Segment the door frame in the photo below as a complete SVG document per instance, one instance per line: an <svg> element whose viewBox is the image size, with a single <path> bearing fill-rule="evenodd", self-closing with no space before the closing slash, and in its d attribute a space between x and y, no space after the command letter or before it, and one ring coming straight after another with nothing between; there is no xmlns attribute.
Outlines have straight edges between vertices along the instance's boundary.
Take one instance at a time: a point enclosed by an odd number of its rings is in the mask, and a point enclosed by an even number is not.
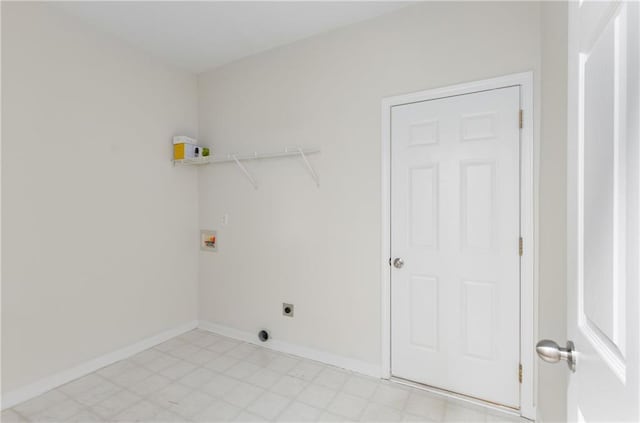
<svg viewBox="0 0 640 423"><path fill-rule="evenodd" d="M523 112L523 126L520 133L521 146L520 153L520 208L521 229L524 246L520 269L520 359L522 367L522 381L520 391L520 415L530 419L536 419L536 399L535 388L537 381L537 372L534 347L537 334L537 305L538 285L536 268L537 260L537 234L538 212L537 208L538 188L538 146L534 136L534 127L538 126L534 118L533 82L533 72L523 72L490 79L481 80L384 98L382 102L381 160L382 176L381 185L382 199L381 204L382 226L381 273L381 317L382 321L381 346L381 378L391 379L391 270L390 265L391 247L391 108L394 106L520 85L520 107Z"/></svg>

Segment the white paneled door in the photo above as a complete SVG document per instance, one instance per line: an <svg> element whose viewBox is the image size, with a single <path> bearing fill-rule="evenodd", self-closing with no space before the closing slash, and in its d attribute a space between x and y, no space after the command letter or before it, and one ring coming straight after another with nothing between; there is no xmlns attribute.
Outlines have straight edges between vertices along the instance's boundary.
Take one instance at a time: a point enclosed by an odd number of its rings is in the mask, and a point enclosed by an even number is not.
<svg viewBox="0 0 640 423"><path fill-rule="evenodd" d="M519 408L520 314L520 197L519 177L520 173L520 87L514 86L395 106L391 110L391 240L392 264L391 283L391 372L394 376L514 408Z"/></svg>
<svg viewBox="0 0 640 423"><path fill-rule="evenodd" d="M640 210L638 204L640 189L638 169L639 165L640 75L638 63L640 59L640 4L636 2L584 2L569 4L569 113L567 209L568 213L568 339L574 342L576 353L575 373L569 373L568 406L568 421L607 422L640 421L640 334L638 265L640 258L638 246Z"/></svg>

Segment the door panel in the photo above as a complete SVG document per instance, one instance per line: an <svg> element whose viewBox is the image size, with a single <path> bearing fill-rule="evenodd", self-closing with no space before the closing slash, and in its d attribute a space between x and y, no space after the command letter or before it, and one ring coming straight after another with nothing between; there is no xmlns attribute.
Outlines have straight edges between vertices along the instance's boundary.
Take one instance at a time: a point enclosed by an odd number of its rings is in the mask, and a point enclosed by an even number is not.
<svg viewBox="0 0 640 423"><path fill-rule="evenodd" d="M584 56L583 68L584 72L584 136L583 147L584 151L583 192L584 219L583 226L590 229L584 232L584 286L583 300L584 316L595 331L601 334L610 341L614 341L614 331L619 332L621 321L614 316L614 310L618 310L614 303L618 303L620 294L613 279L614 251L614 179L616 171L614 160L614 125L615 25L616 19L609 21L590 53Z"/></svg>
<svg viewBox="0 0 640 423"><path fill-rule="evenodd" d="M495 219L498 215L495 211L495 161L491 160L477 161L464 162L460 163L461 175L461 202L460 206L461 218L461 240L463 249L472 249L479 251L490 252L493 248L495 241Z"/></svg>
<svg viewBox="0 0 640 423"><path fill-rule="evenodd" d="M437 219L438 215L438 170L437 165L430 165L430 166L411 168L409 179L410 188L409 199L410 204L409 229L410 243L412 247L433 249L437 247L438 223Z"/></svg>
<svg viewBox="0 0 640 423"><path fill-rule="evenodd" d="M519 86L499 89L392 107L391 119L392 159L391 169L392 215L391 230L392 256L403 258L405 266L392 271L391 290L392 349L391 354L392 375L516 408L519 408L519 255L518 251L519 227Z"/></svg>
<svg viewBox="0 0 640 423"><path fill-rule="evenodd" d="M576 373L569 376L568 419L574 421L640 421L638 380L640 375L638 349L638 200L638 83L640 76L638 72L640 11L637 3L605 2L570 4L569 88L568 215L568 338L573 340L578 354Z"/></svg>

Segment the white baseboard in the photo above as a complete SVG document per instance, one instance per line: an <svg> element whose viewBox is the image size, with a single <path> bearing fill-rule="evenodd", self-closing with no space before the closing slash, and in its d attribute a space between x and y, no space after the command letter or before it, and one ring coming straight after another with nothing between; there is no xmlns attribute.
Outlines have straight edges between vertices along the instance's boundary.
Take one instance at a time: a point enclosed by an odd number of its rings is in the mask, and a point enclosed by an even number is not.
<svg viewBox="0 0 640 423"><path fill-rule="evenodd" d="M123 348L101 356L69 369L57 373L39 380L24 387L8 392L1 397L0 401L2 410L6 409L35 397L106 366L134 355L147 349L151 348L176 336L194 329L198 327L198 321L192 321L187 323L145 339Z"/></svg>
<svg viewBox="0 0 640 423"><path fill-rule="evenodd" d="M244 331L213 323L204 321L199 321L199 328L224 336L235 339L254 344L277 351L298 356L352 371L377 378L381 378L381 366L323 351L274 339L263 342L259 341L257 334Z"/></svg>

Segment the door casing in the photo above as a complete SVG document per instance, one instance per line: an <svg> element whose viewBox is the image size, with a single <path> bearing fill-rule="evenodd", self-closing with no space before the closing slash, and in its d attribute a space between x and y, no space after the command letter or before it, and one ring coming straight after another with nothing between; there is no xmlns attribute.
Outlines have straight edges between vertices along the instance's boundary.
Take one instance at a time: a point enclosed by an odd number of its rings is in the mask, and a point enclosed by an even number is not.
<svg viewBox="0 0 640 423"><path fill-rule="evenodd" d="M524 246L520 270L520 353L522 369L522 382L520 388L520 415L530 419L536 419L536 401L535 388L537 381L537 374L535 356L535 340L537 336L537 299L538 287L535 269L537 257L537 206L538 168L537 157L538 147L534 137L533 72L525 72L390 97L382 99L381 161L382 175L381 185L382 197L381 201L382 225L381 274L381 316L382 320L381 347L382 364L381 369L381 378L391 379L391 270L390 266L391 250L391 154L391 110L393 106L442 98L513 86L520 86L520 105L523 115L523 126L520 133L521 150L520 163L520 206L521 234Z"/></svg>

